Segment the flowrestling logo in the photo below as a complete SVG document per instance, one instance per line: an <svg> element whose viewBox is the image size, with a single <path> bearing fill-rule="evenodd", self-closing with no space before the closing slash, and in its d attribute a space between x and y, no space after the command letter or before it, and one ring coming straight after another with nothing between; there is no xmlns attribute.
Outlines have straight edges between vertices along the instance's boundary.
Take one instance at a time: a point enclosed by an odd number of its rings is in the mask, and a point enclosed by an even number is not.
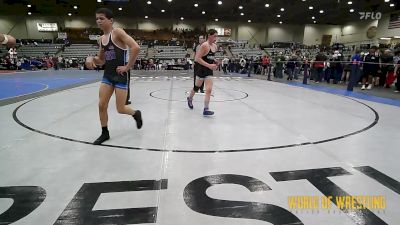
<svg viewBox="0 0 400 225"><path fill-rule="evenodd" d="M370 19L377 20L381 19L382 15L382 13L378 12L359 12L360 16L360 20L366 20Z"/></svg>

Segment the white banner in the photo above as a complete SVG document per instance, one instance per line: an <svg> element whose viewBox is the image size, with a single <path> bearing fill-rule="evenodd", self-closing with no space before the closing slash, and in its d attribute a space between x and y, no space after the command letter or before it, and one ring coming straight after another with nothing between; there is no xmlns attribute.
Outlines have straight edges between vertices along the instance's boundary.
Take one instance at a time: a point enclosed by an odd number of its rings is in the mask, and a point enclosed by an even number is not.
<svg viewBox="0 0 400 225"><path fill-rule="evenodd" d="M89 39L92 40L98 40L100 37L100 35L89 35Z"/></svg>
<svg viewBox="0 0 400 225"><path fill-rule="evenodd" d="M58 39L67 39L67 33L65 32L58 32Z"/></svg>
<svg viewBox="0 0 400 225"><path fill-rule="evenodd" d="M217 32L218 36L231 36L231 34L232 30L229 28L214 28Z"/></svg>
<svg viewBox="0 0 400 225"><path fill-rule="evenodd" d="M38 32L39 31L58 31L58 28L57 23L37 23Z"/></svg>

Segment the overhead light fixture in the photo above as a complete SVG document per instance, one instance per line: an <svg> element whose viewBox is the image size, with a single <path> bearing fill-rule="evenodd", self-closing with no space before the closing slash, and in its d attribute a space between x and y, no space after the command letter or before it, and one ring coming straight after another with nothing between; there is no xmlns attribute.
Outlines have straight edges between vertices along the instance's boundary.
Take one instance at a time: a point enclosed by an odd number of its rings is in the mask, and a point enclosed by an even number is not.
<svg viewBox="0 0 400 225"><path fill-rule="evenodd" d="M172 2L172 0L168 0L168 2Z"/></svg>
<svg viewBox="0 0 400 225"><path fill-rule="evenodd" d="M240 6L237 8L242 9L243 9L243 6Z"/></svg>
<svg viewBox="0 0 400 225"><path fill-rule="evenodd" d="M198 4L196 3L195 2L194 7L198 7Z"/></svg>
<svg viewBox="0 0 400 225"><path fill-rule="evenodd" d="M218 5L222 5L222 1L218 1Z"/></svg>
<svg viewBox="0 0 400 225"><path fill-rule="evenodd" d="M282 24L282 21L278 22L281 24Z"/></svg>
<svg viewBox="0 0 400 225"><path fill-rule="evenodd" d="M314 20L315 18L313 15L312 19Z"/></svg>
<svg viewBox="0 0 400 225"><path fill-rule="evenodd" d="M385 40L391 40L391 38L386 37L382 37L378 39Z"/></svg>
<svg viewBox="0 0 400 225"><path fill-rule="evenodd" d="M119 7L118 10L121 11L122 11L122 7Z"/></svg>
<svg viewBox="0 0 400 225"><path fill-rule="evenodd" d="M270 4L265 4L265 7L270 7Z"/></svg>
<svg viewBox="0 0 400 225"><path fill-rule="evenodd" d="M248 20L248 23L251 23L251 20Z"/></svg>
<svg viewBox="0 0 400 225"><path fill-rule="evenodd" d="M26 6L29 8L31 8L31 5L29 4Z"/></svg>
<svg viewBox="0 0 400 225"><path fill-rule="evenodd" d="M33 13L29 12L28 11L28 15L31 15Z"/></svg>
<svg viewBox="0 0 400 225"><path fill-rule="evenodd" d="M322 10L320 10L319 13L321 13L321 14L325 12Z"/></svg>
<svg viewBox="0 0 400 225"><path fill-rule="evenodd" d="M78 9L78 5L77 7L76 5L72 8L77 9Z"/></svg>
<svg viewBox="0 0 400 225"><path fill-rule="evenodd" d="M348 4L351 5L352 3L352 1L349 1Z"/></svg>
<svg viewBox="0 0 400 225"><path fill-rule="evenodd" d="M388 6L393 7L396 5L393 3L392 3Z"/></svg>
<svg viewBox="0 0 400 225"><path fill-rule="evenodd" d="M313 21L313 23L316 23L316 21Z"/></svg>
<svg viewBox="0 0 400 225"><path fill-rule="evenodd" d="M179 18L182 20L184 20L184 17Z"/></svg>
<svg viewBox="0 0 400 225"><path fill-rule="evenodd" d="M203 11L202 10L202 14L205 14L207 12Z"/></svg>
<svg viewBox="0 0 400 225"><path fill-rule="evenodd" d="M393 38L399 39L400 37L400 36L394 36Z"/></svg>
<svg viewBox="0 0 400 225"><path fill-rule="evenodd" d="M244 13L240 13L241 16L244 16Z"/></svg>
<svg viewBox="0 0 400 225"><path fill-rule="evenodd" d="M307 0L302 0L304 2Z"/></svg>
<svg viewBox="0 0 400 225"><path fill-rule="evenodd" d="M283 8L281 8L280 11L285 11L285 9Z"/></svg>
<svg viewBox="0 0 400 225"><path fill-rule="evenodd" d="M278 14L277 16L278 18L282 16Z"/></svg>
<svg viewBox="0 0 400 225"><path fill-rule="evenodd" d="M309 9L312 10L313 8L313 6L309 6Z"/></svg>
<svg viewBox="0 0 400 225"><path fill-rule="evenodd" d="M147 3L149 6L152 2L151 1L147 1Z"/></svg>
<svg viewBox="0 0 400 225"><path fill-rule="evenodd" d="M148 16L145 16L145 19L148 19Z"/></svg>
<svg viewBox="0 0 400 225"><path fill-rule="evenodd" d="M68 13L68 16L72 16L72 13Z"/></svg>
<svg viewBox="0 0 400 225"><path fill-rule="evenodd" d="M215 21L218 22L218 19L216 17Z"/></svg>
<svg viewBox="0 0 400 225"><path fill-rule="evenodd" d="M353 11L354 13L354 9L353 9L348 10L352 13Z"/></svg>
<svg viewBox="0 0 400 225"><path fill-rule="evenodd" d="M390 2L390 0L385 0L385 2Z"/></svg>
<svg viewBox="0 0 400 225"><path fill-rule="evenodd" d="M166 11L163 9L160 11L163 13Z"/></svg>
<svg viewBox="0 0 400 225"><path fill-rule="evenodd" d="M98 3L101 3L103 1L101 0L97 0Z"/></svg>

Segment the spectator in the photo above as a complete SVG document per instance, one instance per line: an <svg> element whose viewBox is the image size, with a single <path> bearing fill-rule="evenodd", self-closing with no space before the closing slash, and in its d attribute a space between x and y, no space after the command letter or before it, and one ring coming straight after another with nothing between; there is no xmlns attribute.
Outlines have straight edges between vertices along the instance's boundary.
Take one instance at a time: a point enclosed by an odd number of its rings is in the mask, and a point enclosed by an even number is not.
<svg viewBox="0 0 400 225"><path fill-rule="evenodd" d="M379 68L379 57L377 54L377 48L378 47L374 46L369 50L369 54L366 55L364 59L363 68L362 86L361 90L370 89L372 89L373 82L373 78L377 76Z"/></svg>

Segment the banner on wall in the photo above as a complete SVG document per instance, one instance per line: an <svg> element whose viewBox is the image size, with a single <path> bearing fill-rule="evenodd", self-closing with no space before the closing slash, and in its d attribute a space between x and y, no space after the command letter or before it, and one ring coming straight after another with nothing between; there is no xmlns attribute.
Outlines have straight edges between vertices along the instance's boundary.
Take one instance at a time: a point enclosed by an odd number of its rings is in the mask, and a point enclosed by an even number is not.
<svg viewBox="0 0 400 225"><path fill-rule="evenodd" d="M229 28L215 28L216 32L217 30L218 36L231 36L231 29Z"/></svg>
<svg viewBox="0 0 400 225"><path fill-rule="evenodd" d="M67 33L65 32L58 32L58 39L67 39Z"/></svg>
<svg viewBox="0 0 400 225"><path fill-rule="evenodd" d="M37 23L37 27L38 31L58 31L58 27L57 23Z"/></svg>

